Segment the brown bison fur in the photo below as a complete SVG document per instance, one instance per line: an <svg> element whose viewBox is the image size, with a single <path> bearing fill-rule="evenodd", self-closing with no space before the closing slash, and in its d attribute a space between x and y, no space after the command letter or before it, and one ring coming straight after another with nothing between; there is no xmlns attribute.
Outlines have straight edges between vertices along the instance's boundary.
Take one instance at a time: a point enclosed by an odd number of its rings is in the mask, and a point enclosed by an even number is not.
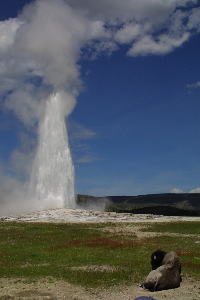
<svg viewBox="0 0 200 300"><path fill-rule="evenodd" d="M176 288L180 286L181 279L180 274L180 270L181 266L180 261L178 255L173 251L171 251L166 253L162 261L162 265L156 269L151 271L147 277L144 284L142 286L146 289L148 289L154 291L166 290L167 289Z"/></svg>
<svg viewBox="0 0 200 300"><path fill-rule="evenodd" d="M161 266L162 265L166 264L166 260L170 260L173 258L170 258L171 254L170 254L171 252L166 252L161 250L156 250L158 251L153 252L151 256L151 262L152 270L154 270ZM178 255L176 255L176 260L177 267L179 268L179 272L181 275L181 264ZM182 278L180 276L180 278L182 282ZM172 254L173 252L172 250Z"/></svg>

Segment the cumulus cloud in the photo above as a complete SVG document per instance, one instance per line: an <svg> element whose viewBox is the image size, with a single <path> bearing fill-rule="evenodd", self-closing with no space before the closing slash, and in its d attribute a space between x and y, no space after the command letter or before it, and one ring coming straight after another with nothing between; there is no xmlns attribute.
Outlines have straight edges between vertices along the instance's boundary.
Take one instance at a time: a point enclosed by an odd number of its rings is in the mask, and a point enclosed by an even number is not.
<svg viewBox="0 0 200 300"><path fill-rule="evenodd" d="M200 188L197 188L192 190L191 189L190 193L200 193Z"/></svg>
<svg viewBox="0 0 200 300"><path fill-rule="evenodd" d="M192 9L189 15L188 28L188 29L192 30L196 30L198 33L200 30L200 21L199 23L200 17L200 8L194 8L196 9Z"/></svg>
<svg viewBox="0 0 200 300"><path fill-rule="evenodd" d="M89 38L97 36L99 46L104 40L104 44L110 40L111 40L117 44L128 44L130 48L129 47L128 55L132 56L145 55L163 55L169 53L186 42L193 34L198 33L200 24L199 17L199 7L194 8L193 5L197 4L197 0L189 1L173 0L169 1L157 0L152 1L144 0L129 0L123 1L103 0L97 3L91 0L67 0L70 4L77 8L84 8L89 19L94 29ZM113 47L113 43L112 46L112 51L119 49ZM109 45L107 49L109 53Z"/></svg>
<svg viewBox="0 0 200 300"><path fill-rule="evenodd" d="M142 34L142 29L140 25L135 23L133 24L126 24L122 26L122 28L117 31L114 37L116 41L120 43L121 44L128 44L135 40L137 38Z"/></svg>
<svg viewBox="0 0 200 300"><path fill-rule="evenodd" d="M166 34L161 35L155 40L153 36L151 36L147 35L143 37L133 45L131 49L128 51L128 55L133 56L144 56L152 54L153 55L163 55L168 53L172 51L176 48L180 46L186 41L188 40L189 34L190 33L185 33L182 37L176 38L172 36L170 36Z"/></svg>

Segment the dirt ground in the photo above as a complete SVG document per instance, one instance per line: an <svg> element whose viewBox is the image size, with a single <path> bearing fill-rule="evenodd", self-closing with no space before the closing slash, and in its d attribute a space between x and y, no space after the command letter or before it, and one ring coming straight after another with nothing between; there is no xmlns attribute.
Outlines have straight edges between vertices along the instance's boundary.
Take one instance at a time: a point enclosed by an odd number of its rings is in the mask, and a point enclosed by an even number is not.
<svg viewBox="0 0 200 300"><path fill-rule="evenodd" d="M200 300L200 283L190 277L183 276L183 279L180 288L156 292L151 292L144 290L139 286L135 284L128 286L114 286L110 288L92 289L85 289L79 286L72 285L63 281L59 281L49 278L29 283L24 279L17 278L11 279L4 278L0 280L0 300L15 300L19 299L26 300L37 300L41 299L58 300L100 300L132 300L140 296L147 296L155 298L157 300L167 299L172 300Z"/></svg>
<svg viewBox="0 0 200 300"><path fill-rule="evenodd" d="M135 284L128 286L121 285L108 288L94 288L86 289L80 286L70 284L64 281L60 281L50 278L41 278L40 280L31 282L26 280L25 278L11 278L13 279L4 278L0 279L0 300L15 300L19 299L26 300L37 300L41 299L58 300L100 300L98 299L107 300L131 300L141 296L147 296L155 298L157 300L167 299L172 300L200 300L200 281L197 281L183 273L182 278L183 280L179 288L156 292L151 292L144 290L139 285ZM135 233L140 238L150 234L146 232L141 232L141 228L145 225L130 226L119 224L119 227L115 227L115 231L122 232L124 234ZM108 227L103 230L112 232L112 227ZM196 234L197 242L200 242L200 236ZM150 233L156 235L159 233Z"/></svg>

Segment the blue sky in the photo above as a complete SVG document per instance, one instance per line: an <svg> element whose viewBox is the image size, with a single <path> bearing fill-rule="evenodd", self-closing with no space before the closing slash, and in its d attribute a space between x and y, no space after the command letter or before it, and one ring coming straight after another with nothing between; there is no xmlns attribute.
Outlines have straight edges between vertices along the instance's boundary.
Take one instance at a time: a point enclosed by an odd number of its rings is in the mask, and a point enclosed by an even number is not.
<svg viewBox="0 0 200 300"><path fill-rule="evenodd" d="M81 1L77 0L73 1L68 0L67 5L74 3L74 11L84 7L88 9L87 18L92 22L96 21L91 35L95 41L89 49L90 55L86 57L86 46L82 47L82 53L77 60L82 84L77 97L77 103L73 111L68 117L67 124L72 155L75 168L76 193L98 196L117 195L134 195L156 193L200 191L200 120L199 116L200 108L200 73L199 69L200 55L200 10L198 1L184 1L174 0L167 6L165 0L147 1L128 0L123 2L128 11L120 11L119 1L102 1L102 7L89 0ZM19 117L18 104L4 106L5 89L1 95L0 149L2 176L9 174L22 180L28 175L21 164L21 156L16 154L23 153L36 143L34 130L27 127L28 121ZM1 6L0 16L2 23L9 18L17 18L19 12L27 1L4 0ZM113 21L114 13L112 7L116 8L116 20L123 20L119 24ZM130 16L130 5L134 5L133 16ZM132 35L135 31L139 32L135 39ZM162 22L162 16L166 18L166 22ZM3 53L1 60L6 57ZM183 7L178 8L181 2Z"/></svg>
<svg viewBox="0 0 200 300"><path fill-rule="evenodd" d="M80 95L77 106L71 117L96 133L93 140L87 141L89 147L88 158L92 162L87 164L76 163L79 186L90 186L90 193L103 195L128 194L140 194L169 192L175 188L188 192L199 186L200 173L199 169L200 163L199 151L200 147L199 131L200 121L199 117L200 101L200 88L187 88L187 85L198 81L199 77L200 41L199 36L195 36L192 40L168 55L130 58L126 56L126 49L122 49L108 58L104 57L95 61L84 63L82 73L89 71L89 75L84 80L86 91Z"/></svg>

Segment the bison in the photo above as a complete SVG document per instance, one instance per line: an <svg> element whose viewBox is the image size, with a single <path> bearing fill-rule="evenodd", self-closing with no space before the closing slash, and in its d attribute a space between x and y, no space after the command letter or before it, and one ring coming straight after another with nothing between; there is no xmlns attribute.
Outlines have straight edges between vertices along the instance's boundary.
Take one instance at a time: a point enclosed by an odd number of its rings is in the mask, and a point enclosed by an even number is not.
<svg viewBox="0 0 200 300"><path fill-rule="evenodd" d="M154 291L166 290L167 289L176 288L180 286L181 278L180 274L181 270L181 264L178 256L174 251L166 252L164 255L164 251L159 250L154 252L151 256L151 260L152 270L147 277L144 283L142 284L143 288ZM161 259L163 255L163 259L161 261Z"/></svg>

